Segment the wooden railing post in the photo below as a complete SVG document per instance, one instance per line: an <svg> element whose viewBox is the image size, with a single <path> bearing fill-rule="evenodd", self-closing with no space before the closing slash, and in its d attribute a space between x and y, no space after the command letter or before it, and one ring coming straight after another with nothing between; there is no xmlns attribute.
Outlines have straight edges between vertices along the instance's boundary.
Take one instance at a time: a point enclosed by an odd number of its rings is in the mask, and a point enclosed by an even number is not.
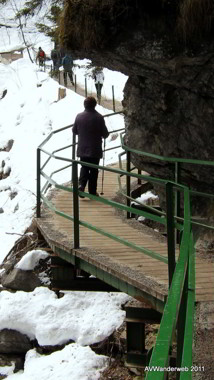
<svg viewBox="0 0 214 380"><path fill-rule="evenodd" d="M173 184L167 182L166 187L166 204L167 224L167 235L168 255L168 267L169 287L170 287L172 280L175 267L175 239L174 218L174 214L173 210L174 210Z"/></svg>

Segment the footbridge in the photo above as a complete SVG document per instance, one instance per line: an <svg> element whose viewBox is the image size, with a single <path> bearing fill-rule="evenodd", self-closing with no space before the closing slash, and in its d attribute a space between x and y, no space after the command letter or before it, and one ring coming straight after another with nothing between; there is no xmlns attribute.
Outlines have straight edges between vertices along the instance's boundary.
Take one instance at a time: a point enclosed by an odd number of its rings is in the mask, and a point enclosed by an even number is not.
<svg viewBox="0 0 214 380"><path fill-rule="evenodd" d="M202 225L191 217L190 202L193 191L179 182L179 164L199 164L214 165L210 162L153 156L157 159L166 161L175 167L175 181L152 177L139 171L131 165L131 157L132 153L154 156L147 153L134 150L125 145L123 139L124 130L111 131L112 134L119 133L121 137L120 148L121 152L117 161L107 166L84 163L84 165L96 167L100 170L98 187L99 197L78 190L78 172L82 162L76 159L76 141L70 125L52 132L39 146L37 152L37 226L53 251L53 290L63 289L107 291L122 291L138 300L147 304L148 308L143 311L147 317L143 319L141 310L127 312L127 323L130 327L129 332L127 352L127 362L139 366L147 365L165 368L172 362L172 346L176 339L177 348L175 362L178 368L191 368L193 357L192 345L194 334L195 306L197 302L214 302L214 263L196 255L193 227ZM137 202L132 196L145 188L148 182L157 184L165 189L166 199L166 212L151 206L135 207ZM145 347L145 343L139 332L146 319L154 323L161 322L155 346L149 353ZM166 234L164 236L144 226L130 216L140 216L164 227ZM166 379L166 371L147 372L147 379ZM180 371L177 378L182 379L192 379L192 371ZM182 218L179 212L179 204L182 199L184 214ZM66 140L70 143L65 146L59 146L60 142ZM56 139L56 149L49 143ZM116 117L118 112L104 117ZM104 155L110 152L110 148L105 150ZM113 145L112 151L120 147ZM66 171L69 177L63 179ZM203 224L203 228L213 228ZM59 138L65 133L67 137Z"/></svg>

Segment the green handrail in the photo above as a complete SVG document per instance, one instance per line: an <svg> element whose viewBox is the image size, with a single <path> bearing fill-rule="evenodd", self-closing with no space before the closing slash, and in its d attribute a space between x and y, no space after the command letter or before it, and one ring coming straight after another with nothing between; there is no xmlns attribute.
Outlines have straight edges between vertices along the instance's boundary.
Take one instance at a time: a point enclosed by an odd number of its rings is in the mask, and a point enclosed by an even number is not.
<svg viewBox="0 0 214 380"><path fill-rule="evenodd" d="M176 157L170 157L162 156L155 154L143 151L138 150L127 146L128 145L125 145L123 141L123 137L121 134L121 145L124 150L127 151L140 155L145 156L152 158L154 158L161 161L171 162L175 163L179 162L181 163L196 164L203 165L214 166L214 161L201 160L195 159L191 159Z"/></svg>
<svg viewBox="0 0 214 380"><path fill-rule="evenodd" d="M194 314L195 289L194 272L194 254L190 220L190 193L188 188L184 188L184 201L185 205L184 212L184 228L182 238L179 258L177 262L167 300L161 322L159 331L156 342L149 365L146 369L147 373L146 380L164 380L166 377L166 373L170 372L170 365L169 356L174 334L176 329L182 297L185 290L185 280L188 284L188 295L184 299L187 305L184 320L185 321L183 334L185 338L182 343L182 354L181 359L173 369L182 375L181 379L191 379L192 377L191 369L192 361L192 346L193 334ZM190 343L187 338L190 338ZM185 367L188 370L185 372Z"/></svg>
<svg viewBox="0 0 214 380"><path fill-rule="evenodd" d="M120 156L128 152L137 154L143 156L145 156L166 162L170 162L175 164L175 182L180 184L180 168L179 164L184 163L189 164L193 164L210 166L214 166L214 161L201 160L195 159L190 159L175 157L168 157L137 150L138 149L131 148L124 144L124 138L122 132L120 135L121 142L121 146L124 150L124 152L120 154ZM180 216L180 194L175 192L175 213L174 218L179 221L184 220ZM206 197L212 199L214 198L214 194L207 193L194 190L190 189L190 194L196 196L201 196ZM214 230L214 226L198 222L191 218L192 224ZM120 166L121 168L121 160L119 156ZM129 198L129 196L123 193L123 195ZM143 205L147 208L150 208L146 205Z"/></svg>

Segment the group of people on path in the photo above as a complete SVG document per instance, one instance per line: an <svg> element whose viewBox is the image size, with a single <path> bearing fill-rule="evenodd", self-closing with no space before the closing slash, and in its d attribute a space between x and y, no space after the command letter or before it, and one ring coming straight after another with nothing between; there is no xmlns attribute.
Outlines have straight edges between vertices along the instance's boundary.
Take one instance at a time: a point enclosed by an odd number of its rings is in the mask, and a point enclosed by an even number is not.
<svg viewBox="0 0 214 380"><path fill-rule="evenodd" d="M64 84L67 88L68 78L69 78L72 84L73 85L74 85L73 74L73 60L70 54L66 53L65 55L64 52L60 50L53 49L51 52L51 58L53 62L53 71L58 71L60 66L62 65L64 70L63 72ZM44 51L40 46L36 57L36 63L38 63L40 67L44 67L45 62L46 58L46 55Z"/></svg>
<svg viewBox="0 0 214 380"><path fill-rule="evenodd" d="M73 133L78 136L78 140L77 155L81 161L91 164L99 165L100 160L103 156L102 145L102 140L107 138L109 135L105 122L104 117L99 113L95 109L97 102L95 98L91 96L84 99L84 106L85 110L76 116L73 128ZM79 191L84 192L87 185L89 194L99 196L97 191L98 173L99 173L98 169L89 166L81 165L79 180ZM72 69L73 65L73 60L70 54L65 54L61 61L64 69L63 73L65 86L67 86L67 76L73 85L73 73ZM93 75L97 92L98 102L100 97L104 79L104 75L101 68L97 68L94 72ZM39 61L39 65L43 66L46 58L46 54L40 46L35 61ZM57 64L54 60L55 56L52 55L53 62L55 69ZM84 195L79 194L80 198L84 198Z"/></svg>
<svg viewBox="0 0 214 380"><path fill-rule="evenodd" d="M70 79L71 84L74 85L73 70L73 59L70 53L65 53L62 49L58 49L54 48L51 52L51 58L53 62L53 70L54 72L58 71L60 66L62 65L64 70L63 69L63 74L64 84L66 88L68 84L68 79ZM98 102L100 105L101 97L101 91L103 86L104 80L104 76L102 67L95 67L92 73L92 78L94 79ZM40 63L39 64L39 66L43 67L46 59L46 55L44 51L40 46L37 54L36 58L36 62Z"/></svg>
<svg viewBox="0 0 214 380"><path fill-rule="evenodd" d="M67 83L68 83L67 79L69 78L72 84L73 85L74 85L73 74L73 60L71 54L67 53L66 53L61 49L62 50L53 49L51 52L51 58L53 62L53 70L54 72L58 71L60 66L62 65L64 70L63 72L64 84L67 88Z"/></svg>

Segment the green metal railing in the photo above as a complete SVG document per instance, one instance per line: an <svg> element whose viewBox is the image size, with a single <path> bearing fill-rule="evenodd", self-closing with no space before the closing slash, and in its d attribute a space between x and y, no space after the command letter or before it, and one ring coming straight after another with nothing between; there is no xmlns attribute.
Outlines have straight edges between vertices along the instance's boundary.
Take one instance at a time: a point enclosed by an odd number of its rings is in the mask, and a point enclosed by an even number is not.
<svg viewBox="0 0 214 380"><path fill-rule="evenodd" d="M163 262L168 265L169 291L155 347L152 354L146 378L147 380L156 379L165 379L170 361L170 353L174 337L177 329L177 379L191 379L192 349L194 318L195 290L195 259L194 242L191 228L192 222L190 208L190 196L192 192L188 187L173 181L143 175L132 171L130 164L130 157L132 153L145 155L155 158L159 158L159 156L137 151L128 147L122 142L122 148L128 153L126 170L91 164L77 160L75 154L76 141L74 137L71 145L49 152L43 148L53 135L72 127L68 126L51 133L40 145L37 150L37 217L41 217L41 200L55 213L71 221L74 226L73 248L81 247L79 228L83 226L137 251ZM80 219L79 210L79 194L88 198L128 213L132 213L142 216L166 226L167 232L168 258L106 231ZM128 202L124 204L102 197L98 197L78 190L78 165L83 165L111 172L119 178L126 175L126 197ZM131 207L130 184L131 177L138 181L150 181L166 188L166 213L152 213L150 207L145 211ZM57 209L45 194L50 185L73 194L73 214L69 215ZM70 167L72 168L72 178L70 186L58 184L53 178L55 174ZM65 162L67 165L49 174L45 173L46 164L52 159ZM182 218L175 213L174 201L177 194L182 194L184 201L184 217ZM175 230L180 232L180 253L177 262L175 255ZM176 168L179 162L198 163L198 160L186 160L171 158L162 158L166 161L174 162ZM66 158L57 154L67 148L72 148L71 158ZM41 154L48 155L47 159L41 166ZM41 176L46 180L41 190ZM106 118L119 113L105 115ZM207 165L207 161L199 161ZM187 371L181 369L187 367Z"/></svg>
<svg viewBox="0 0 214 380"><path fill-rule="evenodd" d="M192 379L191 369L192 361L192 348L193 336L194 316L195 294L195 260L193 238L191 230L190 213L190 193L188 188L184 188L184 223L180 249L180 255L173 274L172 281L164 311L158 335L156 340L156 344L154 348L147 372L146 380L164 380L168 371L177 371L177 379ZM176 366L171 369L169 358L174 336L177 329L177 357Z"/></svg>
<svg viewBox="0 0 214 380"><path fill-rule="evenodd" d="M214 161L201 160L193 159L189 159L177 157L167 157L142 151L136 150L138 149L131 148L125 144L121 133L121 146L126 154L134 154L151 158L170 164L174 164L174 181L177 183L181 183L181 165L183 164L202 165L214 167ZM175 218L178 220L183 220L180 217L180 197L178 192L175 192L174 198L175 210ZM194 190L190 188L190 196L199 196L214 199L214 194L207 193ZM213 230L214 228L212 225L208 225L200 222L198 222L191 218L191 224L211 229Z"/></svg>

